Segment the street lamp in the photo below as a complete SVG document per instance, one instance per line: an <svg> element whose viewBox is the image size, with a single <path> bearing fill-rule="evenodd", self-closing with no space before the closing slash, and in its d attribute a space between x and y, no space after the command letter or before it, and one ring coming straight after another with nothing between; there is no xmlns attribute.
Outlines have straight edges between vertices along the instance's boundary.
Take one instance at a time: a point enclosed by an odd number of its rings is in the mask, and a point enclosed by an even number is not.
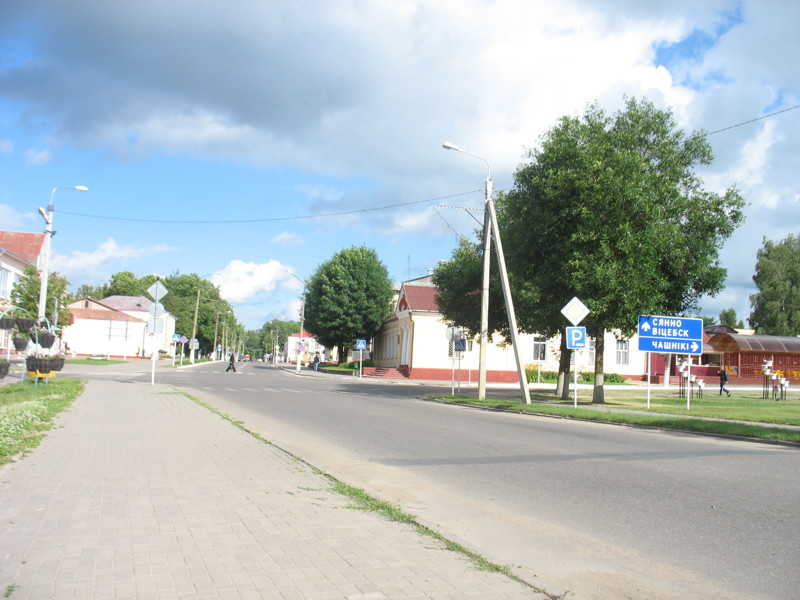
<svg viewBox="0 0 800 600"><path fill-rule="evenodd" d="M285 267L285 270L303 284L303 292L301 312L300 331L299 336L297 356L296 367L296 372L300 373L301 367L300 354L304 330L304 319L306 295L307 284L307 280L301 278L289 269Z"/></svg>
<svg viewBox="0 0 800 600"><path fill-rule="evenodd" d="M499 230L493 198L493 185L490 166L488 162L484 157L468 152L451 142L443 142L443 148L463 153L483 161L487 167L487 177L485 183L484 240L483 274L481 304L481 321L479 367L479 384L478 395L479 399L485 399L486 393L486 366L488 343L488 321L490 269L491 237L494 236L496 256L500 272L507 312L509 329L515 356L521 392L526 403L530 404L530 396L527 382L527 375L521 360L520 347L518 342L517 325Z"/></svg>
<svg viewBox="0 0 800 600"><path fill-rule="evenodd" d="M54 209L54 196L57 190L62 189L69 189L84 192L89 191L87 186L76 186L56 187L52 189L50 201L47 210L40 208L38 210L39 214L43 217L46 223L44 246L44 257L42 269L40 288L38 312L38 322L44 321L46 310L46 299L48 284L48 273L51 239L54 234L52 226Z"/></svg>

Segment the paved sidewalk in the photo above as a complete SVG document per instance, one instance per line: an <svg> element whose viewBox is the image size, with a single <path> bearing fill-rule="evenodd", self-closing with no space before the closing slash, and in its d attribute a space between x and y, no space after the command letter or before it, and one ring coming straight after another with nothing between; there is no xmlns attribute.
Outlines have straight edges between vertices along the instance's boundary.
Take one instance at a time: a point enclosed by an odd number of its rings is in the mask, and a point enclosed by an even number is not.
<svg viewBox="0 0 800 600"><path fill-rule="evenodd" d="M321 599L370 600L416 598L488 600L546 598L531 589L500 574L478 571L467 559L407 526L389 521L377 515L347 508L348 500L332 492L326 479L271 445L259 441L167 386L94 380L32 454L0 469L0 592L13 600L68 599Z"/></svg>

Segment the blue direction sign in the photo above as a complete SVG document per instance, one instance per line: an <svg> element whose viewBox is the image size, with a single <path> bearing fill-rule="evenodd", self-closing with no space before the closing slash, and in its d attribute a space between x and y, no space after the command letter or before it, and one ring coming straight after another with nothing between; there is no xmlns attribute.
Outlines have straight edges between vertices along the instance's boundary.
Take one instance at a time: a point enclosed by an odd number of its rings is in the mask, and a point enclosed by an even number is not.
<svg viewBox="0 0 800 600"><path fill-rule="evenodd" d="M567 349L582 349L586 347L586 327L566 327Z"/></svg>
<svg viewBox="0 0 800 600"><path fill-rule="evenodd" d="M639 342L639 351L678 354L702 354L703 334L703 319L666 316L639 316L638 326Z"/></svg>

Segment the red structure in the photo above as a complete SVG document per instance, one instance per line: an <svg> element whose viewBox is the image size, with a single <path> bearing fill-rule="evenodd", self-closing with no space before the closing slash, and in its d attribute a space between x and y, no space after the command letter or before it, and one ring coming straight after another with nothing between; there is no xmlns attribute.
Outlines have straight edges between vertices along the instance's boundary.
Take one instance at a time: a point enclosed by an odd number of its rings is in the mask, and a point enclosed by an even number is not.
<svg viewBox="0 0 800 600"><path fill-rule="evenodd" d="M767 361L772 361L771 373L776 373L779 378L785 378L793 382L800 382L800 338L787 336L743 335L732 333L717 333L710 338L708 343L713 349L721 354L721 365L728 370L731 384L758 384L764 380L764 366Z"/></svg>

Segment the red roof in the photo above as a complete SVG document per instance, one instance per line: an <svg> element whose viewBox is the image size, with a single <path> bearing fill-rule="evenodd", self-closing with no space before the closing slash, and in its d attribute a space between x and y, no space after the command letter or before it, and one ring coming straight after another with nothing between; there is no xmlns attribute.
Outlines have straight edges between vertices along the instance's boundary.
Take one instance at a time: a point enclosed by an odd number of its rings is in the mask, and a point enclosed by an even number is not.
<svg viewBox="0 0 800 600"><path fill-rule="evenodd" d="M303 336L302 337L306 338L310 338L314 337L314 334L308 333L310 332L304 330L303 332ZM289 336L290 337L299 337L299 331L298 333L294 333Z"/></svg>
<svg viewBox="0 0 800 600"><path fill-rule="evenodd" d="M406 285L404 284L402 290L401 297L398 303L398 310L424 310L437 312L439 309L436 299L438 288L433 286L424 286Z"/></svg>
<svg viewBox="0 0 800 600"><path fill-rule="evenodd" d="M39 254L40 254L46 234L42 233L32 233L20 232L0 231L0 248L6 249L10 253L34 266L37 266Z"/></svg>

